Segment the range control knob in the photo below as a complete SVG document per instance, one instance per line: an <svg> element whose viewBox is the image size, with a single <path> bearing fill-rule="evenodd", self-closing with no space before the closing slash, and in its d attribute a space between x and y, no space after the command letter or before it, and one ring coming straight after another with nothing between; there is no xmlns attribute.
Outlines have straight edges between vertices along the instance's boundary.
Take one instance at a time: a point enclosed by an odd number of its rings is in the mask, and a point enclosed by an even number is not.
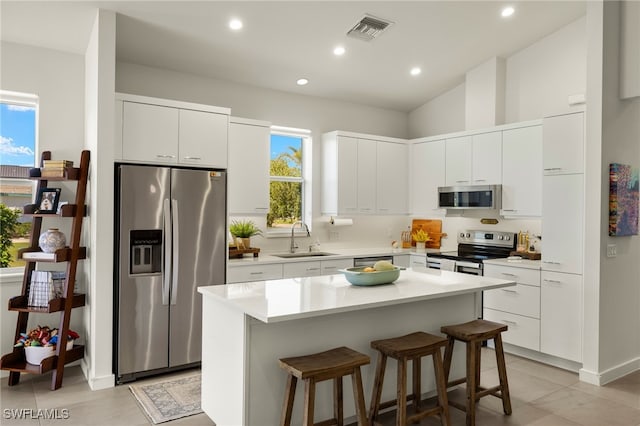
<svg viewBox="0 0 640 426"><path fill-rule="evenodd" d="M511 239L511 236L509 235L507 235L503 238L508 241Z"/></svg>
<svg viewBox="0 0 640 426"><path fill-rule="evenodd" d="M505 238L501 235L499 235L498 238L498 240L502 240Z"/></svg>
<svg viewBox="0 0 640 426"><path fill-rule="evenodd" d="M464 238L465 234L464 233L460 233L460 237L463 238Z"/></svg>
<svg viewBox="0 0 640 426"><path fill-rule="evenodd" d="M470 233L466 233L465 237L466 235L466 238L470 238L471 236L471 234Z"/></svg>

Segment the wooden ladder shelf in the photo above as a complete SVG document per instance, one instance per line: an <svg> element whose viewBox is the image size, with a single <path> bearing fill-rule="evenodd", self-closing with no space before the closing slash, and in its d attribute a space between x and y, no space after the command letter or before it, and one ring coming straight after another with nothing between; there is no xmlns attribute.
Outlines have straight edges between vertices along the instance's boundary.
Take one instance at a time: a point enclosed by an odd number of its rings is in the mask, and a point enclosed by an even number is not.
<svg viewBox="0 0 640 426"><path fill-rule="evenodd" d="M9 300L8 309L18 313L14 343L20 338L20 334L27 332L29 313L50 313L59 312L58 342L54 355L44 359L39 365L27 364L23 347L15 347L13 351L0 357L0 369L10 371L8 385L13 386L19 383L21 373L41 374L52 371L51 389L55 390L61 388L65 364L84 358L84 345L75 345L67 351L66 344L72 308L85 306L85 294L74 293L78 260L86 259L86 247L80 247L83 220L87 211L85 202L90 156L90 151L84 150L81 154L79 167L67 167L62 177L34 177L38 182L37 191L47 187L49 181L77 181L75 203L62 206L59 212L51 214L37 213L36 205L30 204L24 207L23 214L33 217L29 247L20 250L18 256L26 261L21 294ZM47 307L28 307L28 299L31 275L38 262L67 262L66 274L63 290L63 296L50 300ZM67 247L58 250L54 253L46 255L41 252L38 243L43 221L47 217L72 217L71 235ZM51 159L51 152L44 151L41 158L41 166L45 166L43 161Z"/></svg>

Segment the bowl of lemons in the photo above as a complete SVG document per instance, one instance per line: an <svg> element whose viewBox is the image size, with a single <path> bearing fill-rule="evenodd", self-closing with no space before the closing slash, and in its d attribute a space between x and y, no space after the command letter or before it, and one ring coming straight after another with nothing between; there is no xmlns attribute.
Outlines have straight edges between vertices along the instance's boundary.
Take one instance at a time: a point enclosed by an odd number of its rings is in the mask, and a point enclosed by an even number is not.
<svg viewBox="0 0 640 426"><path fill-rule="evenodd" d="M398 279L402 268L398 267L387 261L378 261L373 266L348 268L340 270L344 275L346 279L353 285L360 286L372 286L392 283Z"/></svg>

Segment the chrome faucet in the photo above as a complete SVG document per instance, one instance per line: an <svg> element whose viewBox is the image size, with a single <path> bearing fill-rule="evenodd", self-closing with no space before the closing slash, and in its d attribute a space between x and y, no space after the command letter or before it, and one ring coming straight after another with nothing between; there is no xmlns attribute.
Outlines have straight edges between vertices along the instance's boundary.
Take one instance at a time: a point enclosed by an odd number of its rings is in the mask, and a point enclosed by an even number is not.
<svg viewBox="0 0 640 426"><path fill-rule="evenodd" d="M300 227L305 229L307 234L307 237L310 237L310 233L308 227L304 222L300 221L297 221L292 224L291 229L290 254L291 253L295 253L295 251L298 247L299 246L295 243L294 236L294 229L297 224L298 224L302 225Z"/></svg>

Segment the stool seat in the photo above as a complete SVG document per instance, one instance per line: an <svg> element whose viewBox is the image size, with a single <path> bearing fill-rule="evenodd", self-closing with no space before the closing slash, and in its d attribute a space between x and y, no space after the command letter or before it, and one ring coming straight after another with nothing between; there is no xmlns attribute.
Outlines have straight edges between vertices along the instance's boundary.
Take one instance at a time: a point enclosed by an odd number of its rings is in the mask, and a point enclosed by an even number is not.
<svg viewBox="0 0 640 426"><path fill-rule="evenodd" d="M320 423L324 425L343 425L343 388L342 377L351 374L357 417L359 426L365 426L367 421L360 367L369 363L371 359L366 355L344 346L318 353L307 355L279 359L279 364L288 374L281 420L281 426L290 426L297 379L305 381L305 393L303 424L307 426L314 425L314 404L316 383L327 380L333 379L333 392L334 400L333 405L334 417Z"/></svg>
<svg viewBox="0 0 640 426"><path fill-rule="evenodd" d="M311 355L285 358L279 360L280 366L294 376L302 380L313 377L317 381L321 381L324 376L331 378L335 376L340 376L343 371L350 372L356 367L369 364L370 360L368 356L344 346Z"/></svg>
<svg viewBox="0 0 640 426"><path fill-rule="evenodd" d="M386 354L386 355L395 359L402 358L411 358L419 356L423 354L430 354L436 348L445 346L447 342L446 338L422 332L415 332L407 335L393 338L371 341L372 348Z"/></svg>
<svg viewBox="0 0 640 426"><path fill-rule="evenodd" d="M454 325L450 325L441 327L441 332L458 340L463 341L476 340L480 339L485 340L492 337L497 333L507 331L508 326L504 324L492 322L487 320L474 320L465 323Z"/></svg>
<svg viewBox="0 0 640 426"><path fill-rule="evenodd" d="M397 406L396 419L396 425L405 425L410 422L416 422L425 417L439 414L442 425L449 425L450 421L446 391L446 382L441 352L441 348L447 344L448 340L440 336L433 335L423 332L415 332L407 335L386 339L371 341L371 347L379 352L369 417L369 423L373 425L380 409ZM431 355L433 359L434 369L438 400L436 407L426 410L420 410L421 389L421 361L422 357ZM380 403L387 357L396 359L398 363L397 386L397 399ZM407 361L412 361L413 369L413 393L409 396L406 389L407 379ZM407 417L407 400L412 400L415 413Z"/></svg>
<svg viewBox="0 0 640 426"><path fill-rule="evenodd" d="M466 426L475 426L475 415L476 405L479 399L488 395L492 395L501 399L504 413L510 416L512 412L501 333L508 330L507 325L479 319L460 324L443 326L440 331L448 336L448 341L445 352L444 367L447 387L453 386L464 383L466 384L466 404L463 405L451 400L450 405L466 412ZM495 344L495 352L500 385L488 389L480 386L481 364L481 343L489 339L493 339ZM466 354L466 377L456 380L450 381L449 377L455 340L465 342L467 347Z"/></svg>

